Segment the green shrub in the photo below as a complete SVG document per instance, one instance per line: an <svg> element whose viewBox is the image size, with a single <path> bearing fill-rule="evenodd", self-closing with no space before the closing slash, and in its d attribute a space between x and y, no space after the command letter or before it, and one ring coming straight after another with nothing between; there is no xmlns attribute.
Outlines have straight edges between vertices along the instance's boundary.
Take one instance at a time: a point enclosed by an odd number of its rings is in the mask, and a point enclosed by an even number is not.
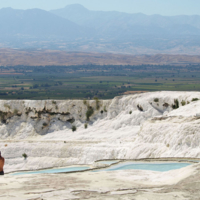
<svg viewBox="0 0 200 200"><path fill-rule="evenodd" d="M15 108L13 113L16 115L17 115L19 110L16 109Z"/></svg>
<svg viewBox="0 0 200 200"><path fill-rule="evenodd" d="M192 101L198 101L200 99L196 98L193 98Z"/></svg>
<svg viewBox="0 0 200 200"><path fill-rule="evenodd" d="M132 114L132 111L130 111L129 114Z"/></svg>
<svg viewBox="0 0 200 200"><path fill-rule="evenodd" d="M93 115L94 111L92 107L90 106L88 106L88 111L87 109L86 115L87 121L89 121L91 116Z"/></svg>
<svg viewBox="0 0 200 200"><path fill-rule="evenodd" d="M159 100L160 99L156 98L155 97L154 102L159 102Z"/></svg>
<svg viewBox="0 0 200 200"><path fill-rule="evenodd" d="M48 125L45 121L43 124L44 127L48 126Z"/></svg>
<svg viewBox="0 0 200 200"><path fill-rule="evenodd" d="M56 105L56 100L55 102L53 99L52 104Z"/></svg>
<svg viewBox="0 0 200 200"><path fill-rule="evenodd" d="M72 118L67 120L67 122L71 123L72 125L75 121L75 120L72 116Z"/></svg>
<svg viewBox="0 0 200 200"><path fill-rule="evenodd" d="M86 124L88 123L84 124L85 129L89 128L88 127L88 124Z"/></svg>
<svg viewBox="0 0 200 200"><path fill-rule="evenodd" d="M102 109L100 113L103 114L104 111Z"/></svg>
<svg viewBox="0 0 200 200"><path fill-rule="evenodd" d="M143 111L143 110L142 106L138 105L137 104L137 108L141 111Z"/></svg>
<svg viewBox="0 0 200 200"><path fill-rule="evenodd" d="M179 107L179 103L178 99L174 99L174 104L172 104L172 108L174 109L178 109Z"/></svg>
<svg viewBox="0 0 200 200"><path fill-rule="evenodd" d="M5 122L6 124L7 117L7 113L5 112L0 111L0 118L4 124Z"/></svg>
<svg viewBox="0 0 200 200"><path fill-rule="evenodd" d="M4 104L4 107L10 109L11 108L8 104Z"/></svg>
<svg viewBox="0 0 200 200"><path fill-rule="evenodd" d="M23 159L25 159L29 156L25 153L21 155L25 158Z"/></svg>
<svg viewBox="0 0 200 200"><path fill-rule="evenodd" d="M76 126L72 126L72 130L74 133L77 129Z"/></svg>
<svg viewBox="0 0 200 200"><path fill-rule="evenodd" d="M99 104L100 102L98 98L99 97L94 97L94 99L96 102L96 110L99 110L100 106Z"/></svg>
<svg viewBox="0 0 200 200"><path fill-rule="evenodd" d="M169 104L168 103L164 103L163 106L167 108L168 106L169 108Z"/></svg>
<svg viewBox="0 0 200 200"><path fill-rule="evenodd" d="M83 101L84 106L85 105L87 105L87 100L85 98Z"/></svg>
<svg viewBox="0 0 200 200"><path fill-rule="evenodd" d="M186 101L182 100L181 104L183 105L181 106L185 106L186 105Z"/></svg>

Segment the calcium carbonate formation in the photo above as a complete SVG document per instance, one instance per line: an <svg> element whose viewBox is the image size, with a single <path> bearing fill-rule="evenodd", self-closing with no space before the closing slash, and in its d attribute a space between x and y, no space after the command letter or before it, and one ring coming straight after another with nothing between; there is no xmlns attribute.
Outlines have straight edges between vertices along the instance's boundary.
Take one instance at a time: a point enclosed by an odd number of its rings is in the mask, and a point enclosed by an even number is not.
<svg viewBox="0 0 200 200"><path fill-rule="evenodd" d="M200 158L200 100L200 92L154 92L140 94L116 97L111 100L45 100L41 101L21 100L0 100L0 115L1 119L0 128L0 149L6 160L5 171L32 170L53 167L59 167L77 164L92 164L94 161L104 159L126 159L147 158L170 157L196 157ZM21 155L25 153L28 157L26 159ZM72 132L72 127L76 127L76 131Z"/></svg>

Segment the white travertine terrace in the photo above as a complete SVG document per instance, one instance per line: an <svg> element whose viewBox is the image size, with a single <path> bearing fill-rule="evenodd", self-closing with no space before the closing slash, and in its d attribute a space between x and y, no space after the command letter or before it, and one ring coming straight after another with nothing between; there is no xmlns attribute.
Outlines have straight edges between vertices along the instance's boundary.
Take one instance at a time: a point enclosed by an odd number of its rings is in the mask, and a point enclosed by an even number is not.
<svg viewBox="0 0 200 200"><path fill-rule="evenodd" d="M0 100L0 107L1 120L0 129L0 149L6 159L5 172L24 170L33 170L54 167L60 167L78 164L92 164L94 161L102 159L127 159L148 158L171 157L183 157L200 158L200 150L199 146L200 140L200 101L191 101L196 98L200 99L200 92L165 92L157 92L147 93L117 97L112 100L102 100L98 103L100 108L96 110L96 100L91 100L86 102L86 106L82 100L46 100L42 101L22 100ZM90 118L90 122L86 122L86 114L88 105L94 108L94 113ZM172 107L176 98L179 103L179 109L173 109ZM72 125L77 126L77 131L73 133L71 129ZM26 160L22 157L23 152L29 156ZM84 123L88 123L88 129L84 128Z"/></svg>

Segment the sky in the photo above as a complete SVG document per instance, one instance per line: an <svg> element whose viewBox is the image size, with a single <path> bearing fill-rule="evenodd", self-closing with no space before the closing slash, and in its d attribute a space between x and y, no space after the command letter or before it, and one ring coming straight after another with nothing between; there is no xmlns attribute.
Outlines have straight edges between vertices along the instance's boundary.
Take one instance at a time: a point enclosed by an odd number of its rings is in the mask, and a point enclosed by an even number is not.
<svg viewBox="0 0 200 200"><path fill-rule="evenodd" d="M179 15L200 15L200 0L0 0L0 8L9 7L16 9L25 9L38 8L46 10L50 10L55 9L62 8L68 5L77 3L82 5L91 10L113 11L117 11L131 13L143 13L148 15L157 14L168 16Z"/></svg>

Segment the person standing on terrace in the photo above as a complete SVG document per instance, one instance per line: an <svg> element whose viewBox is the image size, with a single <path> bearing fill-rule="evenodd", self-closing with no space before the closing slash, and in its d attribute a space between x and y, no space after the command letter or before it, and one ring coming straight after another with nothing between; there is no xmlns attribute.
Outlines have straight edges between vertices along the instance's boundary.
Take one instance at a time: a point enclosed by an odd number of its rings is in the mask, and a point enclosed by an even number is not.
<svg viewBox="0 0 200 200"><path fill-rule="evenodd" d="M1 155L1 150L0 152L0 175L4 175L3 167L4 167L5 160Z"/></svg>

